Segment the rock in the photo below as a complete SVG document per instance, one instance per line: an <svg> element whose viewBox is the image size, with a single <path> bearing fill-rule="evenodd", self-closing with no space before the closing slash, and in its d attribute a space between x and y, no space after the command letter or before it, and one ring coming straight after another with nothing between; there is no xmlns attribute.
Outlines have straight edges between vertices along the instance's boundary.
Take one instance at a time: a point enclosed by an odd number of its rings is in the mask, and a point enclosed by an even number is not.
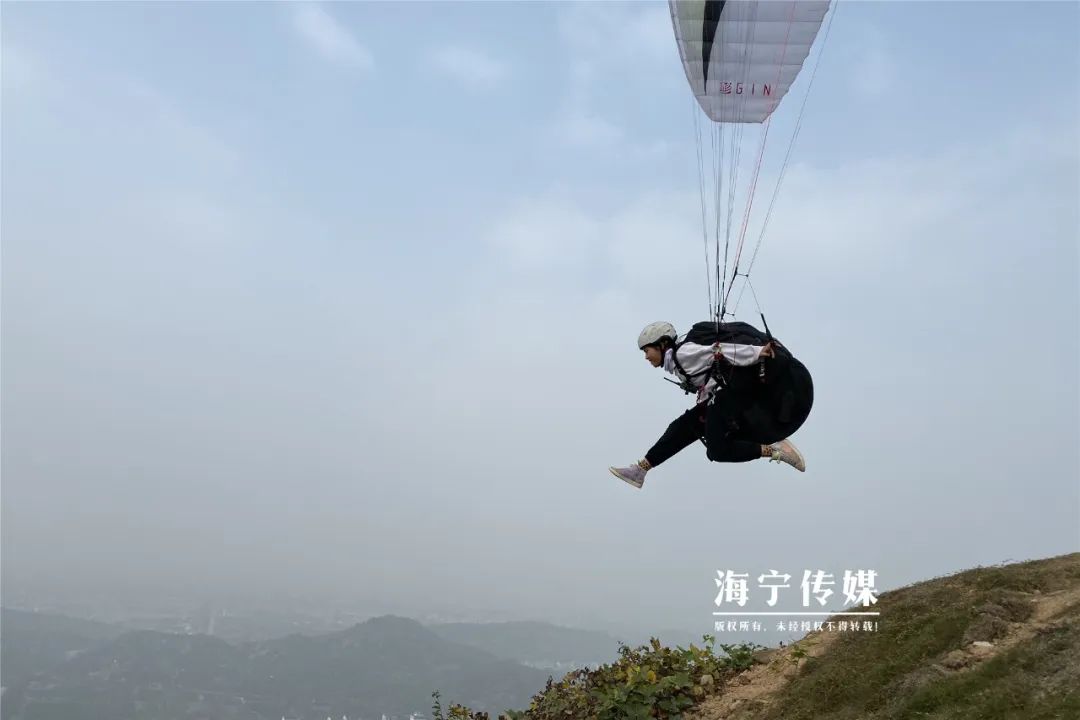
<svg viewBox="0 0 1080 720"><path fill-rule="evenodd" d="M1009 623L1001 618L988 614L981 614L968 626L963 639L965 643L969 644L976 641L990 641L1006 635L1009 629Z"/></svg>
<svg viewBox="0 0 1080 720"><path fill-rule="evenodd" d="M703 674L700 680L700 685L706 688L710 687L714 681L713 677L709 674Z"/></svg>
<svg viewBox="0 0 1080 720"><path fill-rule="evenodd" d="M953 670L957 670L965 667L968 663L968 658L966 653L961 650L954 650L947 654L940 664L946 668Z"/></svg>
<svg viewBox="0 0 1080 720"><path fill-rule="evenodd" d="M752 656L753 660L758 663L767 664L777 656L780 652L780 648L773 648L769 649L766 649L755 652Z"/></svg>
<svg viewBox="0 0 1080 720"><path fill-rule="evenodd" d="M986 603L975 609L979 614L988 615L1002 619L1007 620L1009 619L1007 610L999 604L993 603Z"/></svg>

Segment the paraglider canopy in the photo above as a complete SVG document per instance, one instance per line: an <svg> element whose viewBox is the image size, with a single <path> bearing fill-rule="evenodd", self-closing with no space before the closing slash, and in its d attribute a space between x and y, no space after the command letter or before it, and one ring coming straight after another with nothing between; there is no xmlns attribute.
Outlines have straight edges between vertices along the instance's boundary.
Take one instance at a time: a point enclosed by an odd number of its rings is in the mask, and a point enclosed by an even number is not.
<svg viewBox="0 0 1080 720"><path fill-rule="evenodd" d="M797 77L807 57L830 4L828 0L804 0L796 2L758 2L746 0L670 0L669 5L676 38L686 75L692 90L702 108L712 121L760 123L770 115Z"/></svg>

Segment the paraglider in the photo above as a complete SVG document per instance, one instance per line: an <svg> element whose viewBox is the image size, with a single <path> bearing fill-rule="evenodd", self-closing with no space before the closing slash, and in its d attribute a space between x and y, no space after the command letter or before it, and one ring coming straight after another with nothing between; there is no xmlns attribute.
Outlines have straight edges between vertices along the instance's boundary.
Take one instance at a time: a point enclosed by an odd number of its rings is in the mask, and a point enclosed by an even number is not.
<svg viewBox="0 0 1080 720"><path fill-rule="evenodd" d="M638 344L650 364L673 375L686 393L696 392L696 405L675 419L642 459L625 467L609 467L612 474L641 489L646 473L700 439L705 444L709 461L739 463L764 458L805 471L805 462L799 450L788 438L805 422L813 403L813 386L808 370L783 344L745 323L723 323L719 327L712 320L696 323L681 341L670 322L649 323L639 335Z"/></svg>
<svg viewBox="0 0 1080 720"><path fill-rule="evenodd" d="M697 323L681 340L670 322L649 323L639 335L638 346L650 364L673 375L685 392L696 394L696 405L674 420L641 460L609 471L633 486L641 489L647 472L700 439L710 461L739 463L764 458L805 471L805 459L788 437L805 423L813 403L813 383L809 371L786 346L773 337L758 305L764 331L746 322L729 321L728 303L737 278L753 291L748 279L771 215L800 125L805 96L747 269L741 265L772 114L793 85L811 51L830 6L830 0L668 0L672 25L685 76L699 109L712 123L714 187L707 191L702 137L695 112L699 174L711 320ZM745 127L760 129L758 152L742 154ZM742 187L739 183L740 162L753 162L749 181ZM713 205L713 264L711 268L707 204ZM745 207L737 212L736 199L744 199ZM721 235L724 248L721 266Z"/></svg>

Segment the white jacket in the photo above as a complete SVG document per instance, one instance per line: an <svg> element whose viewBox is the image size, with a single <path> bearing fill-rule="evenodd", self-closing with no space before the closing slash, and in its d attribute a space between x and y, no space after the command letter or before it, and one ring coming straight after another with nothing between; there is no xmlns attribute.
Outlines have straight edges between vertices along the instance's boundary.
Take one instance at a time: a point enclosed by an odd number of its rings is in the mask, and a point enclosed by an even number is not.
<svg viewBox="0 0 1080 720"><path fill-rule="evenodd" d="M667 372L673 375L683 384L689 381L693 386L698 388L697 400L698 404L711 397L716 389L717 382L707 374L700 374L711 368L716 352L721 353L726 360L735 366L748 366L758 363L763 346L728 343L720 343L716 345L702 345L686 342L678 348L678 362L687 375L679 372L675 364L674 349L666 350L662 367Z"/></svg>

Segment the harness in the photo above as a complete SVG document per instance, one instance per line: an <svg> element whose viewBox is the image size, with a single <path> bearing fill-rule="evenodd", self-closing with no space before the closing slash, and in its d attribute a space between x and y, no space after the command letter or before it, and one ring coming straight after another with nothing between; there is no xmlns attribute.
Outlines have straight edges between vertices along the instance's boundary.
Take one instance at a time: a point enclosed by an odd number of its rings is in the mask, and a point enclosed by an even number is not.
<svg viewBox="0 0 1080 720"><path fill-rule="evenodd" d="M791 358L791 353L783 344L774 338L763 317L764 333L747 323L735 322L718 324L713 321L697 322L682 340L675 343L672 349L672 359L676 369L685 380L681 383L669 378L664 379L677 385L687 394L696 394L700 390L695 381L699 381L702 389L710 379L715 380L718 390L728 389L737 368L724 357L718 346L722 341L748 344L771 343L774 349L774 358L761 357L758 362L757 378L759 383L764 384L768 381L766 361ZM703 345L711 345L714 349L713 360L709 367L696 373L688 373L678 360L678 350L688 342Z"/></svg>

